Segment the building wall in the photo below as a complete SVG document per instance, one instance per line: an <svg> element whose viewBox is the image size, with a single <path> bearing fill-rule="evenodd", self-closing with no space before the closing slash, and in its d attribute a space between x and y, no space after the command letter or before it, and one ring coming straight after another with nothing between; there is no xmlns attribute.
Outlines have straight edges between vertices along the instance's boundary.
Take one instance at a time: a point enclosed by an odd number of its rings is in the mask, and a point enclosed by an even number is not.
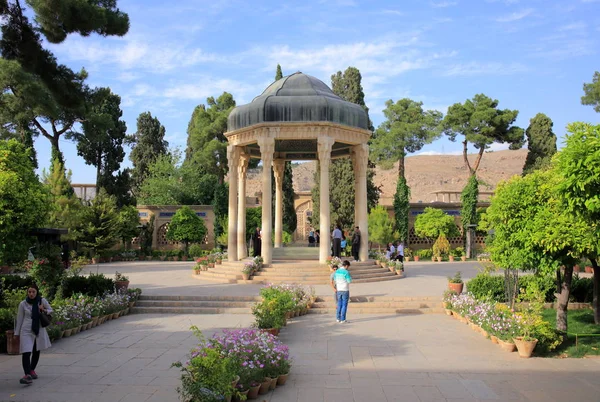
<svg viewBox="0 0 600 402"><path fill-rule="evenodd" d="M153 244L152 248L156 250L162 250L177 249L182 247L182 243L167 241L165 237L167 228L174 214L182 206L137 206L140 222L145 225L150 219L151 215L155 216L153 236ZM206 249L213 249L216 244L214 236L214 226L215 216L212 206L200 205L191 205L190 208L199 216L203 219L207 229L207 236L205 241L201 246Z"/></svg>

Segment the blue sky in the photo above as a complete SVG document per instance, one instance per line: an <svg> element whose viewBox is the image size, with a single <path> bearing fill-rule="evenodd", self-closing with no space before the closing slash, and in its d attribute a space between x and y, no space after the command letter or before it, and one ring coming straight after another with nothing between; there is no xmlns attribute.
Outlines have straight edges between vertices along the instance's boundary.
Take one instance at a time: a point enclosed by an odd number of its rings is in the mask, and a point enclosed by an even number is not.
<svg viewBox="0 0 600 402"><path fill-rule="evenodd" d="M49 46L61 62L74 69L87 68L90 86L108 86L122 97L122 106L129 133L135 132L137 115L146 110L157 116L166 128L167 138L171 146L185 147L187 125L194 107L225 91L232 93L238 104L248 103L272 82L278 62L286 75L299 71L315 76L329 85L332 73L354 65L362 72L366 101L376 127L382 122L385 100L407 97L424 102L425 107L446 112L448 106L483 93L500 101L500 107L520 110L517 125L525 128L536 113L543 112L552 119L560 142L568 122L585 121L597 124L600 117L591 107L580 104L583 83L591 81L594 71L600 70L600 58L597 52L600 33L600 0L555 1L549 0L448 0L416 1L307 0L302 2L268 1L204 1L181 0L170 6L155 0L120 0L119 7L130 15L131 29L124 38L112 38L71 36L62 44ZM86 165L76 153L75 145L65 140L60 142L74 183L94 183L95 168ZM423 148L425 153L458 153L461 146L443 139ZM36 142L40 166L46 167L50 158L49 141L40 137Z"/></svg>

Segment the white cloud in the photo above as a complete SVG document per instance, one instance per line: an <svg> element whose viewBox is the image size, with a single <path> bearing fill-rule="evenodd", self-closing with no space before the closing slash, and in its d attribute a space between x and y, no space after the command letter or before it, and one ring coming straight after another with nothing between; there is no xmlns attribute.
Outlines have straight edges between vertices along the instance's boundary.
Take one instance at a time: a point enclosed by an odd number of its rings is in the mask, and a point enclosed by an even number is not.
<svg viewBox="0 0 600 402"><path fill-rule="evenodd" d="M391 9L385 9L383 10L382 10L378 13L385 14L401 16L404 16L405 14L405 13L399 10Z"/></svg>
<svg viewBox="0 0 600 402"><path fill-rule="evenodd" d="M496 62L488 62L484 63L480 62L469 62L467 63L456 64L448 67L442 74L444 76L463 76L486 75L507 75L527 72L529 69L523 64L516 62L508 64Z"/></svg>
<svg viewBox="0 0 600 402"><path fill-rule="evenodd" d="M431 5L432 7L437 8L444 8L457 5L459 3L455 1L442 1L440 2L432 2Z"/></svg>
<svg viewBox="0 0 600 402"><path fill-rule="evenodd" d="M562 32L569 31L567 32L577 31L581 32L585 30L588 26L583 22L579 21L579 22L572 23L570 24L564 25L558 28L558 32Z"/></svg>
<svg viewBox="0 0 600 402"><path fill-rule="evenodd" d="M519 11L511 13L511 14L496 18L496 21L499 22L504 23L517 21L522 19L530 15L534 12L534 9L530 8Z"/></svg>

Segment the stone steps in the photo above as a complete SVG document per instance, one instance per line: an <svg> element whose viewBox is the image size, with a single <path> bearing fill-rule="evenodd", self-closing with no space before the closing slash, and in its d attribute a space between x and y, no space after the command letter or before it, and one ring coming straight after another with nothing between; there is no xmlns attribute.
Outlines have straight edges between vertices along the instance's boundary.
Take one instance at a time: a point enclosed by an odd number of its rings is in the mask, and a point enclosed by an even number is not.
<svg viewBox="0 0 600 402"><path fill-rule="evenodd" d="M261 300L259 296L220 296L141 296L133 309L132 313L149 314L251 314L251 307L257 302Z"/></svg>
<svg viewBox="0 0 600 402"><path fill-rule="evenodd" d="M442 314L444 310L441 298L433 297L385 297L363 296L351 296L348 311L353 314ZM333 296L320 296L316 301L309 312L312 314L333 314L337 308Z"/></svg>

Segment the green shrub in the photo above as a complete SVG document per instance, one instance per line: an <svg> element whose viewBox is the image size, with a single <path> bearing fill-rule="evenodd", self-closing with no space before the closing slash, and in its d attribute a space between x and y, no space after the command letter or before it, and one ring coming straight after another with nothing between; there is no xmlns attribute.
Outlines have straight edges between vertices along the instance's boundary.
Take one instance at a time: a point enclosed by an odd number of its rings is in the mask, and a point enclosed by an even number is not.
<svg viewBox="0 0 600 402"><path fill-rule="evenodd" d="M588 303L592 302L593 298L593 282L592 278L581 278L575 273L572 280L571 291L571 295L570 300L576 302L584 303Z"/></svg>
<svg viewBox="0 0 600 402"><path fill-rule="evenodd" d="M421 258L425 259L430 258L433 256L433 252L432 249L420 249L422 250L417 250L416 255L417 255Z"/></svg>
<svg viewBox="0 0 600 402"><path fill-rule="evenodd" d="M19 289L26 288L34 281L28 276L12 275L0 275L0 284L2 284L2 289Z"/></svg>
<svg viewBox="0 0 600 402"><path fill-rule="evenodd" d="M490 299L497 302L505 302L504 276L493 276L488 273L480 272L466 284L468 292L472 293L476 299Z"/></svg>
<svg viewBox="0 0 600 402"><path fill-rule="evenodd" d="M200 257L207 255L208 251L203 249L201 245L197 244L192 244L189 248L189 254L190 256L195 258Z"/></svg>
<svg viewBox="0 0 600 402"><path fill-rule="evenodd" d="M76 275L69 277L65 278L62 283L62 295L64 298L68 298L75 294L81 293L87 295L89 291L89 281L87 277L83 276Z"/></svg>
<svg viewBox="0 0 600 402"><path fill-rule="evenodd" d="M538 285L540 290L544 295L545 302L553 302L555 298L554 294L556 290L556 281L554 276L523 275L519 277L519 288L525 290L530 287L532 282L536 282Z"/></svg>
<svg viewBox="0 0 600 402"><path fill-rule="evenodd" d="M87 279L88 279L88 288L87 295L92 297L105 295L103 294L107 293L114 293L114 283L113 279L107 277L102 274L90 274Z"/></svg>

